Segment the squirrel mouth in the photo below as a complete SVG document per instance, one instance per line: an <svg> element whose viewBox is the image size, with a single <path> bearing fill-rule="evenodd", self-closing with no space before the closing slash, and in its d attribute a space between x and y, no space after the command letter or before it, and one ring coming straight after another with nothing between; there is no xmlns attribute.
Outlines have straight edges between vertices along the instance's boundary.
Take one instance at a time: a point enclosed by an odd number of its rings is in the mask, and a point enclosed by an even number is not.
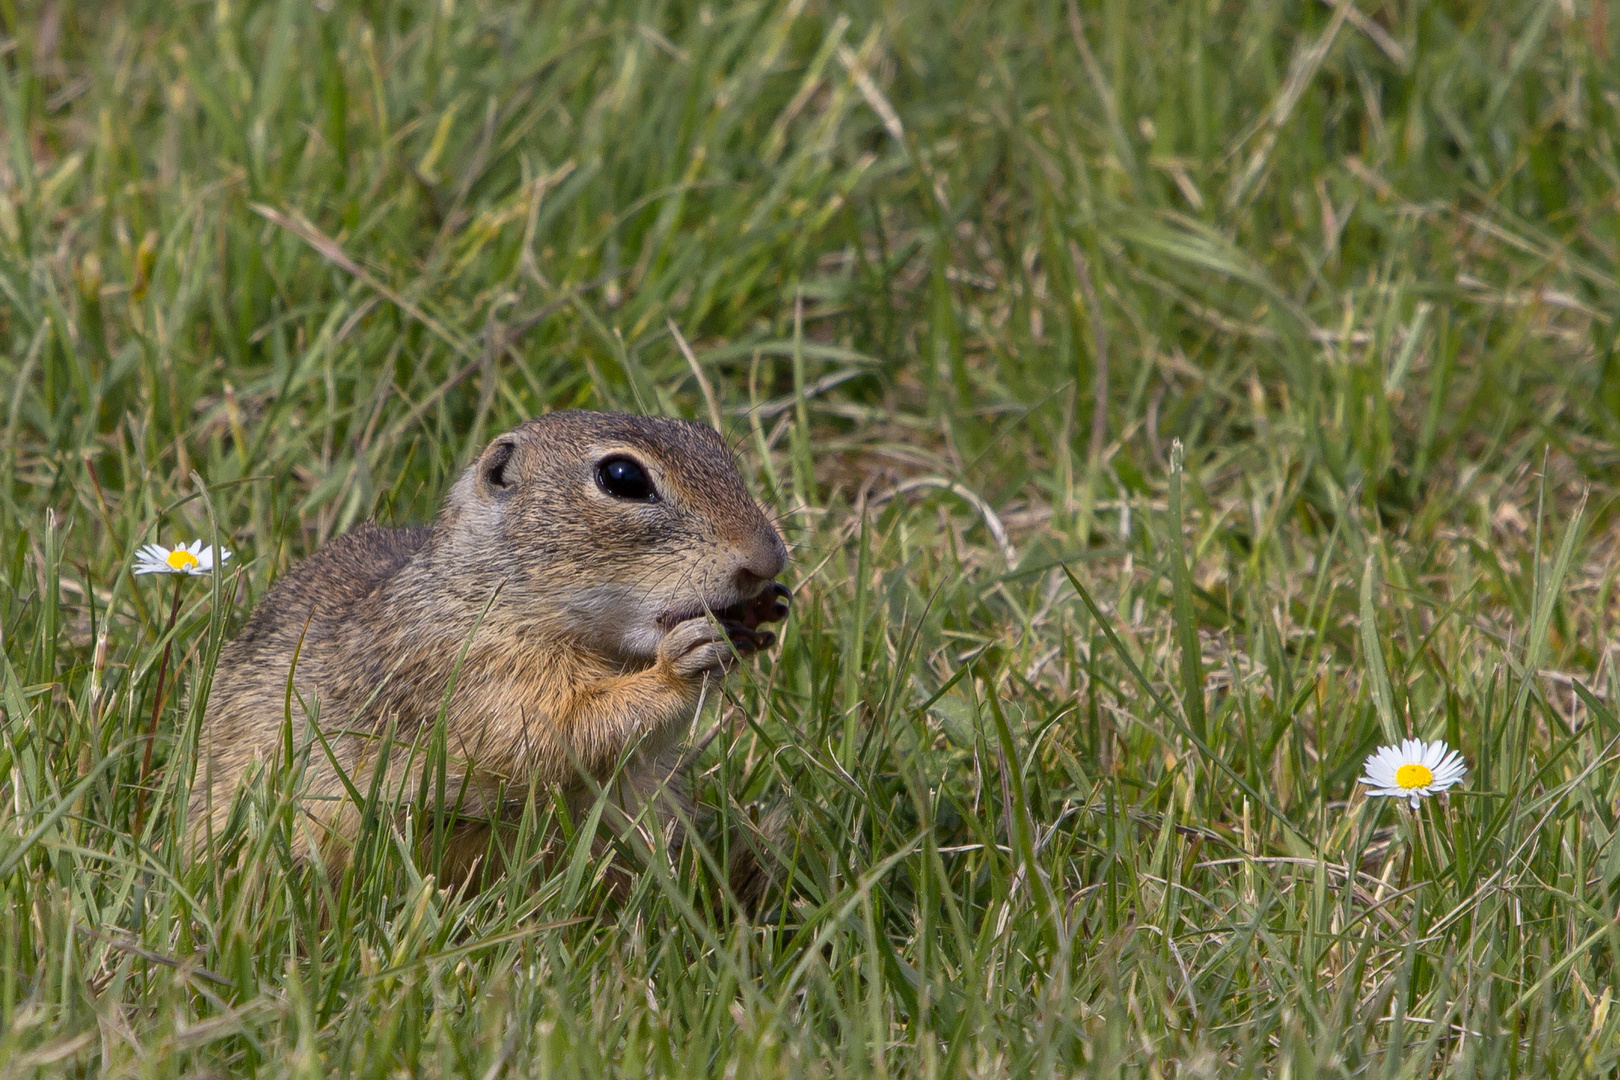
<svg viewBox="0 0 1620 1080"><path fill-rule="evenodd" d="M768 648L775 643L776 635L770 631L760 629L761 624L785 619L789 611L792 592L780 582L771 582L753 597L719 608L697 607L688 610L668 612L657 621L667 630L686 620L711 613L722 625L739 648L751 651Z"/></svg>

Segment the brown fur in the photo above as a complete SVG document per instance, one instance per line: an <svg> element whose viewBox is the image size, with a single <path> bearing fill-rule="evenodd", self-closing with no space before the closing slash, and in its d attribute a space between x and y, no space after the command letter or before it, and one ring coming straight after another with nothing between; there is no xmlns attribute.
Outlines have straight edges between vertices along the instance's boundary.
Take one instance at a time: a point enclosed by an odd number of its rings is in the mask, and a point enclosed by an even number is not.
<svg viewBox="0 0 1620 1080"><path fill-rule="evenodd" d="M446 803L485 823L508 820L533 794L542 806L558 788L578 810L590 805L593 784L607 782L628 746L638 749L616 781L615 803L633 816L659 796L679 755L674 752L700 702L739 657L771 641L752 627L785 614L771 585L787 559L779 533L747 492L725 443L712 429L688 421L564 411L530 421L495 439L455 483L431 528L355 527L289 570L264 597L238 637L224 648L207 704L189 820L194 845L222 828L239 784L283 746L289 670L296 693L290 708L295 748L311 747L300 801L305 824L297 850L314 841L329 869L344 865L360 814L307 722L313 714L336 759L361 793L369 791L383 732L392 723L395 739L384 796L415 799L422 776L421 747L433 733L457 657L466 649L446 709ZM653 503L611 497L597 484L597 464L614 455L631 456L649 472L661 497ZM447 877L468 873L486 849L489 826L474 824L452 835ZM748 625L718 623L711 613L751 609Z"/></svg>

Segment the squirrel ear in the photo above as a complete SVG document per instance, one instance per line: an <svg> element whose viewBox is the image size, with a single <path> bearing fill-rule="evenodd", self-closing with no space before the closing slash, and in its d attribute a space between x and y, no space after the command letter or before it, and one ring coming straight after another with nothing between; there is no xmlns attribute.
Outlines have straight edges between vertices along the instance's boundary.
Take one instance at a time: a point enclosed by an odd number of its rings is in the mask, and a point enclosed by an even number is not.
<svg viewBox="0 0 1620 1080"><path fill-rule="evenodd" d="M512 482L507 474L507 468L515 453L516 446L511 440L501 439L492 444L485 452L479 465L480 475L488 486L496 490L506 490Z"/></svg>

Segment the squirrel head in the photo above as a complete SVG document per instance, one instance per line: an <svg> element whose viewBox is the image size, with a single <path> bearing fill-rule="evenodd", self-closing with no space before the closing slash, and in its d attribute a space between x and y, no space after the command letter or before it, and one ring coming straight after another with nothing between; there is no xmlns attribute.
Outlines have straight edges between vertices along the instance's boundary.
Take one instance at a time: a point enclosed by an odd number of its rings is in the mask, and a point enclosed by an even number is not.
<svg viewBox="0 0 1620 1080"><path fill-rule="evenodd" d="M689 421L586 411L561 411L533 419L493 439L455 483L433 532L434 561L467 602L480 608L494 595L503 617L567 636L613 659L648 660L655 656L660 641L677 623L709 613L742 619L786 566L787 552L779 531L748 492L726 442L710 427Z"/></svg>

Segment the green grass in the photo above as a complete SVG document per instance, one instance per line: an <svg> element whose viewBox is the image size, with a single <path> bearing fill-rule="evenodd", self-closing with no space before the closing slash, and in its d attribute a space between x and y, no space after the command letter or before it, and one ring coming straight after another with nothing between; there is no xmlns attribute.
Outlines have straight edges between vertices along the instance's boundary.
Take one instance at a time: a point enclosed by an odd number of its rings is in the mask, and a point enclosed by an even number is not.
<svg viewBox="0 0 1620 1080"><path fill-rule="evenodd" d="M1620 78L1607 4L1086 0L1082 3L735 4L357 0L193 3L0 0L0 337L0 709L0 1072L7 1076L801 1076L1567 1076L1618 1071L1620 675L1614 660L1620 349ZM796 606L782 643L698 723L720 728L696 769L706 842L613 901L582 843L537 887L447 896L410 857L409 818L331 889L287 856L288 816L273 784L236 860L189 861L179 840L195 730L219 645L290 562L359 520L420 521L487 437L526 416L570 405L709 417L699 369L748 472L795 544ZM1472 767L1464 791L1413 816L1354 791L1364 755L1406 730L1459 745ZM713 866L757 814L788 816L792 878L753 923L712 908ZM185 581L172 640L166 587L127 574L137 544L216 532L237 554L220 581ZM150 774L141 770L162 657L173 642Z"/></svg>

